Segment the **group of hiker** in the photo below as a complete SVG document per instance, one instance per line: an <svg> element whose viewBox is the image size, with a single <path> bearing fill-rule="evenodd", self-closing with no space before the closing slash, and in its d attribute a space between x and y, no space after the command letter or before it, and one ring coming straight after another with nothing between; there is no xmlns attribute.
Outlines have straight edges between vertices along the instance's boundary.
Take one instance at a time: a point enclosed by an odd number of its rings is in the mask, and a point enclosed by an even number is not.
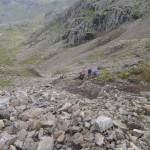
<svg viewBox="0 0 150 150"><path fill-rule="evenodd" d="M86 74L88 78L95 77L99 74L99 73L98 69L91 70L93 69L91 68L89 68L89 70L88 68L86 72L84 68L79 74L79 79L83 80L86 76Z"/></svg>

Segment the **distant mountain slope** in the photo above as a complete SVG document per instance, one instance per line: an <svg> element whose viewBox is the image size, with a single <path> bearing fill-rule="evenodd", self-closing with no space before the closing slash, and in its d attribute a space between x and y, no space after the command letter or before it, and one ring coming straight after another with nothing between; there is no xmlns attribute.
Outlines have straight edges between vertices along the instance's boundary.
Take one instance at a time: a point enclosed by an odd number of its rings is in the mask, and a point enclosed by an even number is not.
<svg viewBox="0 0 150 150"><path fill-rule="evenodd" d="M75 0L0 0L0 24L3 23L11 23L15 21L20 21L26 19L38 18L42 16L44 16L44 14L49 12L50 11L57 9L62 9L67 7L71 5L74 1Z"/></svg>

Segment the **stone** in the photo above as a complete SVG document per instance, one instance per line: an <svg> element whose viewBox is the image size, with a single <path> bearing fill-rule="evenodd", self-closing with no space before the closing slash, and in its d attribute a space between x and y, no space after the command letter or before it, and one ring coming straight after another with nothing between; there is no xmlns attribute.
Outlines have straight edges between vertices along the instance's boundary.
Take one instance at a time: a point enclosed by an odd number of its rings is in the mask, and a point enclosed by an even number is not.
<svg viewBox="0 0 150 150"><path fill-rule="evenodd" d="M85 126L86 128L90 128L90 123L86 122L85 121Z"/></svg>
<svg viewBox="0 0 150 150"><path fill-rule="evenodd" d="M145 132L137 129L133 129L133 135L138 137L138 138L142 136Z"/></svg>
<svg viewBox="0 0 150 150"><path fill-rule="evenodd" d="M63 107L58 110L60 111L66 111L73 105L69 102L66 103L62 106Z"/></svg>
<svg viewBox="0 0 150 150"><path fill-rule="evenodd" d="M113 120L113 124L119 128L122 129L127 129L127 125L123 123L119 120Z"/></svg>
<svg viewBox="0 0 150 150"><path fill-rule="evenodd" d="M34 120L30 120L28 125L28 127L29 125L28 130L32 131L34 130L38 130L44 125L40 122L42 121Z"/></svg>
<svg viewBox="0 0 150 150"><path fill-rule="evenodd" d="M27 137L28 133L25 129L21 129L23 130L19 131L18 135L17 133L18 139L18 140L25 141L23 140Z"/></svg>
<svg viewBox="0 0 150 150"><path fill-rule="evenodd" d="M0 98L0 105L9 105L10 101L10 97L2 97L4 98Z"/></svg>
<svg viewBox="0 0 150 150"><path fill-rule="evenodd" d="M38 136L39 139L42 139L40 138L44 135L44 131L42 127L39 131Z"/></svg>
<svg viewBox="0 0 150 150"><path fill-rule="evenodd" d="M120 129L116 129L115 131L115 135L118 141L119 140L124 140L125 138L125 136L122 130Z"/></svg>
<svg viewBox="0 0 150 150"><path fill-rule="evenodd" d="M141 123L133 122L129 122L127 126L130 130L137 129L141 129L143 127L139 124Z"/></svg>
<svg viewBox="0 0 150 150"><path fill-rule="evenodd" d="M53 150L54 146L54 139L51 137L42 137L40 143L38 145L37 150Z"/></svg>
<svg viewBox="0 0 150 150"><path fill-rule="evenodd" d="M14 144L17 148L22 149L23 148L23 144L24 142L20 140L16 140Z"/></svg>
<svg viewBox="0 0 150 150"><path fill-rule="evenodd" d="M150 145L150 131L145 131L144 134L144 138L146 142Z"/></svg>
<svg viewBox="0 0 150 150"><path fill-rule="evenodd" d="M113 122L111 118L103 116L99 116L95 121L94 124L96 127L98 131L102 132L112 127L113 126Z"/></svg>
<svg viewBox="0 0 150 150"><path fill-rule="evenodd" d="M124 115L128 115L128 112L126 111L122 108L119 109L120 114Z"/></svg>
<svg viewBox="0 0 150 150"><path fill-rule="evenodd" d="M89 132L84 135L84 140L90 142L92 142L94 139L94 134Z"/></svg>
<svg viewBox="0 0 150 150"><path fill-rule="evenodd" d="M143 107L147 116L148 114L150 117L150 105L146 105L146 103Z"/></svg>
<svg viewBox="0 0 150 150"><path fill-rule="evenodd" d="M4 128L5 126L4 122L2 121L4 120L0 120L0 129Z"/></svg>
<svg viewBox="0 0 150 150"><path fill-rule="evenodd" d="M128 150L126 144L127 143L122 143L124 144L119 144L115 150Z"/></svg>
<svg viewBox="0 0 150 150"><path fill-rule="evenodd" d="M16 140L17 139L17 135L11 135L6 132L2 133L1 136L0 143L3 143L8 146L12 145Z"/></svg>
<svg viewBox="0 0 150 150"><path fill-rule="evenodd" d="M133 150L142 150L142 149L138 147L132 142L130 142L130 145Z"/></svg>
<svg viewBox="0 0 150 150"><path fill-rule="evenodd" d="M28 104L29 97L27 93L27 92L20 90L16 92L16 96L17 100L21 101L21 102L26 104L27 102Z"/></svg>
<svg viewBox="0 0 150 150"><path fill-rule="evenodd" d="M104 143L104 136L99 133L96 133L95 136L95 143L99 146L101 147Z"/></svg>
<svg viewBox="0 0 150 150"><path fill-rule="evenodd" d="M58 142L61 143L65 140L65 134L63 132L57 139Z"/></svg>
<svg viewBox="0 0 150 150"><path fill-rule="evenodd" d="M75 145L82 145L84 143L83 136L81 133L76 133L72 136L72 140Z"/></svg>
<svg viewBox="0 0 150 150"><path fill-rule="evenodd" d="M36 145L32 138L26 138L24 141L23 149L21 150L35 150L36 149ZM43 150L44 150L44 149L43 148Z"/></svg>
<svg viewBox="0 0 150 150"><path fill-rule="evenodd" d="M34 118L39 116L43 114L44 112L45 111L41 108L32 108L29 110L25 110L27 111L23 112L22 116L28 118Z"/></svg>
<svg viewBox="0 0 150 150"><path fill-rule="evenodd" d="M15 146L11 145L10 144L9 150L17 150L17 148Z"/></svg>
<svg viewBox="0 0 150 150"><path fill-rule="evenodd" d="M130 134L128 134L128 135L133 143L137 143L137 141L138 137L134 136L133 136Z"/></svg>

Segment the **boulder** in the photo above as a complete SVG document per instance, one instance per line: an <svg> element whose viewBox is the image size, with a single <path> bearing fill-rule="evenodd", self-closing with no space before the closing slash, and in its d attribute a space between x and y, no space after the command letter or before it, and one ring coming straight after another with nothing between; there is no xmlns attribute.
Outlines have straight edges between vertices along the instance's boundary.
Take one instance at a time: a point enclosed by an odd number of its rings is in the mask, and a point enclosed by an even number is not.
<svg viewBox="0 0 150 150"><path fill-rule="evenodd" d="M112 127L113 126L113 122L111 118L104 116L100 116L95 120L94 125L96 126L96 130L100 131L101 132L102 132Z"/></svg>

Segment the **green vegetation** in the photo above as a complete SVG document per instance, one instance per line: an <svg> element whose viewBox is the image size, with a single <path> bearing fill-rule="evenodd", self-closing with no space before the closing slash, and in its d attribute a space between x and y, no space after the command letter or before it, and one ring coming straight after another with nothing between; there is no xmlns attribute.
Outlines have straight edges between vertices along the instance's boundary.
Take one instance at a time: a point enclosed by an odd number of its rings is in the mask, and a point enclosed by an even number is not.
<svg viewBox="0 0 150 150"><path fill-rule="evenodd" d="M11 80L0 80L0 87L4 87L11 86L13 85Z"/></svg>
<svg viewBox="0 0 150 150"><path fill-rule="evenodd" d="M11 66L13 66L14 65L15 57L17 53L17 49L13 48L15 49L6 50L2 49L0 49L0 64Z"/></svg>
<svg viewBox="0 0 150 150"><path fill-rule="evenodd" d="M36 55L33 55L26 58L26 59L20 62L20 64L33 64L41 62L41 57Z"/></svg>
<svg viewBox="0 0 150 150"><path fill-rule="evenodd" d="M102 49L101 47L101 49L93 53L87 57L87 60L90 62L95 62L99 60L104 56L105 50L106 49Z"/></svg>
<svg viewBox="0 0 150 150"><path fill-rule="evenodd" d="M111 73L105 70L104 70L100 72L102 73L95 78L93 79L95 80L91 79L94 81L96 81L96 83L103 84L105 84L110 83L115 81L115 76Z"/></svg>
<svg viewBox="0 0 150 150"><path fill-rule="evenodd" d="M141 81L150 82L150 64L145 63L141 63L136 66L134 66L127 70L123 71L118 74L119 77L123 79L127 79L131 77L136 77L138 81Z"/></svg>
<svg viewBox="0 0 150 150"><path fill-rule="evenodd" d="M86 16L85 17L84 16L85 20L90 21L93 19L93 15L95 11L95 10L86 9L82 9L81 12L82 13Z"/></svg>
<svg viewBox="0 0 150 150"><path fill-rule="evenodd" d="M19 75L25 77L31 77L36 76L34 74L27 69L25 68L20 68L17 70L18 74Z"/></svg>
<svg viewBox="0 0 150 150"><path fill-rule="evenodd" d="M64 69L59 69L55 71L53 75L57 75L62 74L69 72L70 72L69 68L62 68Z"/></svg>

